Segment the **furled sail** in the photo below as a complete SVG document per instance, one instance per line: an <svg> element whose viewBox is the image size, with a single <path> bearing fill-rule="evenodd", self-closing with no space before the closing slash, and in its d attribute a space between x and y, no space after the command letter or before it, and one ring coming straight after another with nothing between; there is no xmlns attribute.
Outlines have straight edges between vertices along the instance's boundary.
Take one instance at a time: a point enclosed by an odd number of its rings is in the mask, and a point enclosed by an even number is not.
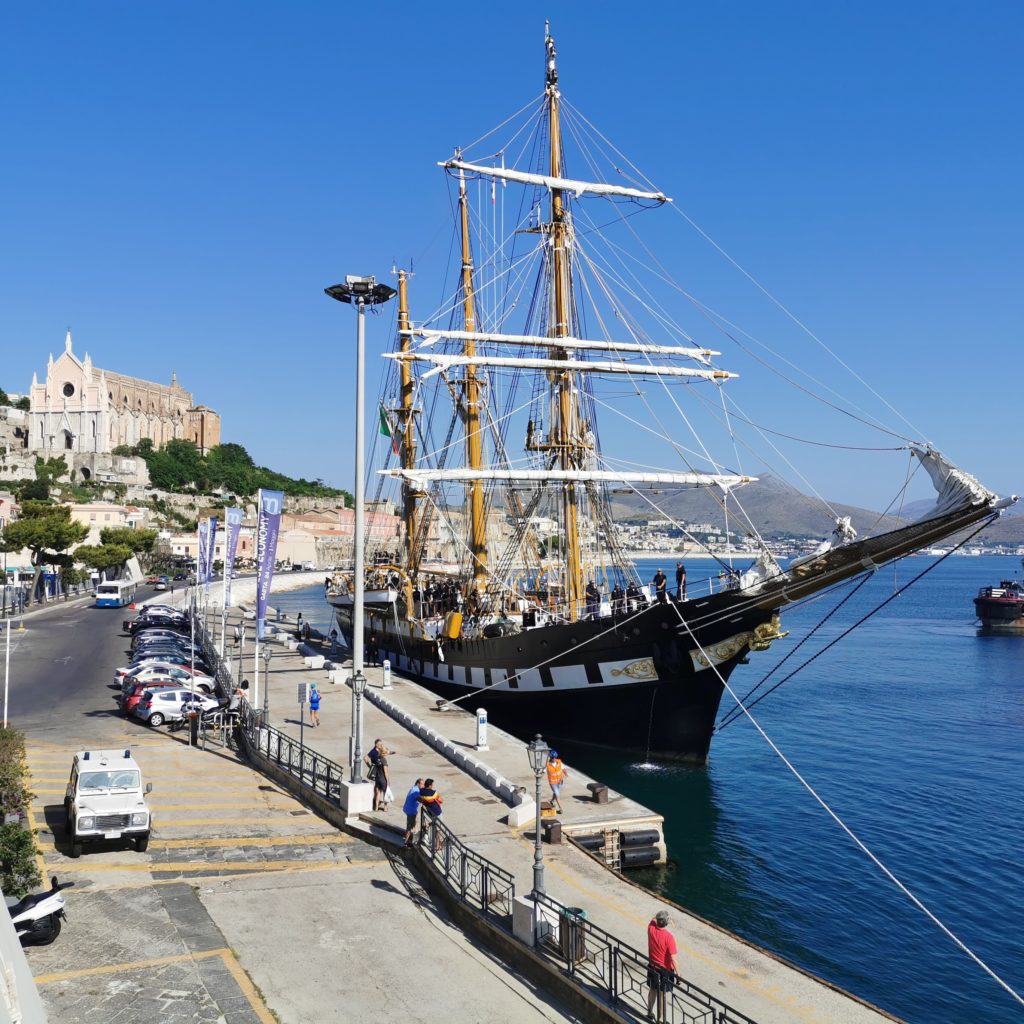
<svg viewBox="0 0 1024 1024"><path fill-rule="evenodd" d="M424 379L453 366L467 365L524 369L551 370L645 376L686 377L710 380L719 380L737 377L737 374L721 370L707 370L640 363L532 358L500 357L481 355L451 355L416 352L412 353L393 352L383 353L385 357L403 361L420 361L434 364L435 368L424 375Z"/></svg>
<svg viewBox="0 0 1024 1024"><path fill-rule="evenodd" d="M574 482L648 484L691 486L717 485L724 490L754 481L758 478L743 475L690 472L681 473L667 472L623 472L607 470L580 470L555 468L542 470L498 469L488 468L476 469L460 468L397 468L379 471L384 475L398 477L420 486L431 481L468 482L479 480L530 483L551 483Z"/></svg>
<svg viewBox="0 0 1024 1024"><path fill-rule="evenodd" d="M611 196L618 196L656 201L662 203L673 201L661 192L649 192L631 188L603 183L595 183L518 171L511 169L470 164L456 159L452 159L437 164L447 169L453 169L526 184L533 184L573 193L578 197L587 194Z"/></svg>
<svg viewBox="0 0 1024 1024"><path fill-rule="evenodd" d="M915 447L911 449L930 476L937 493L936 504L919 522L939 517L955 511L997 501L997 495L985 488L975 477L951 464L938 452L932 448L920 449Z"/></svg>
<svg viewBox="0 0 1024 1024"><path fill-rule="evenodd" d="M584 350L630 352L654 355L672 355L693 358L706 363L710 357L721 355L719 351L700 348L602 340L580 339L572 337L553 338L540 335L520 335L452 330L413 329L407 332L410 336L423 338L420 349L429 347L444 339L541 347L556 347L568 350Z"/></svg>

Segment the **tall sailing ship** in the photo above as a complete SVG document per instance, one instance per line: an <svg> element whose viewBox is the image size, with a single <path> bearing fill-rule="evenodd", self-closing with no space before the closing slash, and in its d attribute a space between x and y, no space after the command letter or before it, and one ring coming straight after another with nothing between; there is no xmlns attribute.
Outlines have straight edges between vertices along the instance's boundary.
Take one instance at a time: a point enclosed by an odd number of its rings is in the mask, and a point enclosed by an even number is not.
<svg viewBox="0 0 1024 1024"><path fill-rule="evenodd" d="M441 163L453 193L456 288L431 318L413 320L409 272L398 272L397 329L381 409L384 445L378 498L389 485L401 510L402 538L397 550L372 540L365 580L365 641L401 671L450 701L488 708L492 721L512 731L592 744L654 759L704 762L724 690L735 667L783 638L779 609L828 591L995 515L1007 504L926 444L908 441L900 448L929 473L938 495L934 509L915 522L884 520L887 529L859 539L849 520L818 500L827 539L814 553L781 566L744 508L743 489L755 479L741 470L740 426L754 424L730 395L736 373L717 365L718 352L696 341L652 290L653 281L692 302L707 327L745 354L742 334L687 293L643 245L639 257L627 254L625 242L636 241L633 214L670 205L560 93L554 40L547 35L544 94L483 139ZM661 505L681 488L703 488L712 496L726 534L758 553L742 570L725 557L721 574L680 594L672 577L664 587L640 576L620 545L614 503L625 495L687 535ZM345 637L351 641L354 597L352 575L338 574L326 594ZM729 457L713 455L706 427L725 433ZM572 175L565 141L571 139L589 180ZM597 178L605 162L612 181Z"/></svg>

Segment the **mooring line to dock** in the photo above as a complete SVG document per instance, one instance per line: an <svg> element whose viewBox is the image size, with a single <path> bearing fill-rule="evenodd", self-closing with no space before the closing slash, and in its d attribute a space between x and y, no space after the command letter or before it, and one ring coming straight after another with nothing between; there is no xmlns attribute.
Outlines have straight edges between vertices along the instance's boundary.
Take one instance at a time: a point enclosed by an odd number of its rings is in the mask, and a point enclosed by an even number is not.
<svg viewBox="0 0 1024 1024"><path fill-rule="evenodd" d="M851 829L795 767L749 711L729 685L727 680L708 656L676 606L674 606L680 619L697 647L708 660L711 668L719 678L724 688L737 703L766 742L794 776L855 844L911 901L920 910L935 924L972 960L1013 998L1024 1007L1024 998L971 949L920 900ZM898 592L890 597L877 611L896 596Z"/></svg>

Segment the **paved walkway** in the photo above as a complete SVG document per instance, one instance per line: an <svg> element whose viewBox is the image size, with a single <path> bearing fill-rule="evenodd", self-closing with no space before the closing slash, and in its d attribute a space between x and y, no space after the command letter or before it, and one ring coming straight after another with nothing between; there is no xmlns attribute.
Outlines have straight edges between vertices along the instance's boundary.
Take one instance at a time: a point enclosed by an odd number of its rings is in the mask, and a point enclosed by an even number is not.
<svg viewBox="0 0 1024 1024"><path fill-rule="evenodd" d="M719 928L681 910L668 907L680 952L680 973L690 981L761 1024L870 1024L894 1019ZM445 822L477 852L514 874L519 894L532 890L533 827L518 831L505 824L509 806L370 702L364 701L366 747L379 736L392 751L391 776L396 800L384 817L398 825L402 820L401 801L416 777L432 776L445 799ZM616 875L571 845L544 846L546 890L564 904L584 908L592 921L636 948L645 949L647 923L662 905L651 893ZM345 685L326 682L324 672L306 668L300 655L288 651L276 640L269 640L275 652L271 662L269 697L270 725L297 737L300 727L295 683L316 678L322 691L321 728L303 730L306 744L335 761L346 763L351 723L351 690ZM475 713L432 710L437 697L394 672L388 696L442 734L468 747L475 742ZM490 727L489 750L476 755L509 777L534 790L524 742ZM581 776L569 765L571 783L562 796L567 818L582 822L593 807ZM382 685L381 668L367 669L371 687Z"/></svg>
<svg viewBox="0 0 1024 1024"><path fill-rule="evenodd" d="M32 798L30 826L38 830L42 873L77 883L66 893L68 922L55 944L26 951L51 1024L150 1024L202 1021L224 1024L315 1024L383 1018L427 1024L438 1021L562 1021L574 1018L469 941L410 876L402 859L335 829L223 747L190 748L186 733L150 729L113 711L111 680L127 639L87 669L92 679L80 704L66 694L59 716L25 723ZM130 748L154 788L148 799L154 815L153 839L144 855L114 843L88 846L80 859L69 858L62 803L74 751L89 747ZM58 686L69 665L52 662L74 631L54 629L45 669L49 685ZM15 676L26 686L37 685L23 659ZM103 628L119 629L121 619L102 618Z"/></svg>

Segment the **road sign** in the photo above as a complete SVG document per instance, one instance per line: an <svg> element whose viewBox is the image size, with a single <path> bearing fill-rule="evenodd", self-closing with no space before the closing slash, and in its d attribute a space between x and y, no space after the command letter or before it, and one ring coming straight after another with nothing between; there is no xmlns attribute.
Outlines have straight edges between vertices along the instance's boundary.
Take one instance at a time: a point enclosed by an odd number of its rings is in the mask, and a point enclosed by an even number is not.
<svg viewBox="0 0 1024 1024"><path fill-rule="evenodd" d="M308 684L305 682L299 682L297 686L298 704L303 705L308 702Z"/></svg>

